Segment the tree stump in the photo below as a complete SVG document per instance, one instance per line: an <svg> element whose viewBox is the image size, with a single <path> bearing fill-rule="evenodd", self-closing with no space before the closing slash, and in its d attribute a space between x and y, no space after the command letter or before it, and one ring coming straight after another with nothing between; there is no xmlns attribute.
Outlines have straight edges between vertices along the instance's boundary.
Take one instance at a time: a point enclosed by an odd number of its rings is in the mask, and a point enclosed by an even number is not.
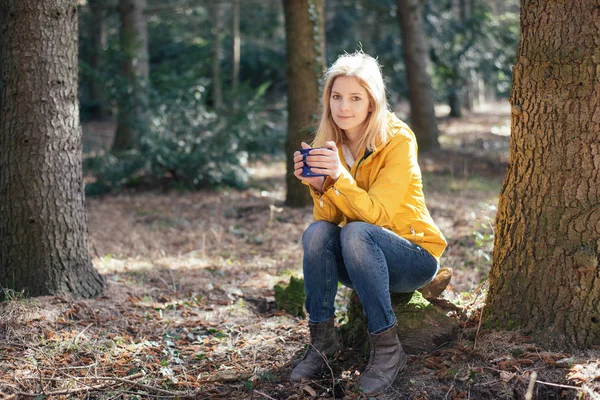
<svg viewBox="0 0 600 400"><path fill-rule="evenodd" d="M407 354L415 354L430 351L441 345L454 339L458 328L458 321L448 316L423 297L420 292L416 291L411 293L391 293L392 304L398 323L398 336ZM341 327L344 342L347 347L359 348L368 353L369 343L367 332L367 320L357 294L353 291L349 302L347 323Z"/></svg>

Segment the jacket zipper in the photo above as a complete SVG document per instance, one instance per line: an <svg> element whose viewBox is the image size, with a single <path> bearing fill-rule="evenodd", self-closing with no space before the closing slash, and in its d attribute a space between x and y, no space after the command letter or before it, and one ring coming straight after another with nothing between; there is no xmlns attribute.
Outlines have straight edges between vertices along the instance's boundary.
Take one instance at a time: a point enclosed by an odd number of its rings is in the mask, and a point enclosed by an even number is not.
<svg viewBox="0 0 600 400"><path fill-rule="evenodd" d="M354 173L354 177L353 177L356 181L356 175L360 166L360 164L367 158L367 154L365 151L365 153L361 159L359 161L357 165ZM369 155L371 154L370 152Z"/></svg>

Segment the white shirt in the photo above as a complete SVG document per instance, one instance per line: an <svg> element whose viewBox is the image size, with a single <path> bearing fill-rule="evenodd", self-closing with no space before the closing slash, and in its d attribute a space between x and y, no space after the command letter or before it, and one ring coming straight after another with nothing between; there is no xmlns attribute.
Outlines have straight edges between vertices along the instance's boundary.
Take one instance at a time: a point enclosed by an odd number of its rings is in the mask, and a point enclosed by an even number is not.
<svg viewBox="0 0 600 400"><path fill-rule="evenodd" d="M355 162L355 159L352 154L349 148L346 144L343 144L342 149L343 154L346 162L349 168L353 168L352 167Z"/></svg>

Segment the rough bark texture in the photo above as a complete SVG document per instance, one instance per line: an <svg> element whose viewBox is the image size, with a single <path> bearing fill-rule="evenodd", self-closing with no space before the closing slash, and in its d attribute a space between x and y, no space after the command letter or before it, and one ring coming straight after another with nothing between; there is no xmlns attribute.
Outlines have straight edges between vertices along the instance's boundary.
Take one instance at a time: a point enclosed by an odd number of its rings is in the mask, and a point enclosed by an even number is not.
<svg viewBox="0 0 600 400"><path fill-rule="evenodd" d="M90 51L90 67L96 71L101 71L102 59L106 42L106 26L105 21L106 7L101 0L88 0L88 4L90 8L90 42L91 46ZM105 92L103 83L98 79L91 79L89 84L90 96L90 100L93 104L91 111L93 118L100 119L107 117L109 113L107 103L107 98Z"/></svg>
<svg viewBox="0 0 600 400"><path fill-rule="evenodd" d="M70 293L76 296L89 297L98 295L103 290L103 280L94 269L90 261L88 250L87 218L85 209L81 159L81 134L77 93L78 25L76 0L2 0L0 8L5 16L3 70L5 85L0 113L3 117L0 123L0 285L5 288L25 291L32 296Z"/></svg>
<svg viewBox="0 0 600 400"><path fill-rule="evenodd" d="M311 142L312 138L311 132L319 105L319 79L324 69L324 24L323 20L324 6L324 0L283 0L286 31L286 72L288 107L288 130L285 148L287 159L286 183L287 187L286 204L293 207L302 207L307 205L311 202L309 191L293 174L293 152L299 149L302 141Z"/></svg>
<svg viewBox="0 0 600 400"><path fill-rule="evenodd" d="M428 50L423 21L421 0L397 0L398 15L403 43L404 59L406 67L411 113L411 119L410 124L417 138L419 149L423 151L439 148L438 131L434 108L434 95L431 80L428 71Z"/></svg>
<svg viewBox="0 0 600 400"><path fill-rule="evenodd" d="M2 59L3 55L3 44L4 40L3 38L4 34L4 30L3 11L1 7L0 10L0 110L2 106L2 92L4 84L3 79L3 63ZM3 116L1 113L0 116L0 122L3 118Z"/></svg>
<svg viewBox="0 0 600 400"><path fill-rule="evenodd" d="M399 338L406 352L412 354L430 351L437 347L454 339L457 332L458 324L456 320L449 317L442 311L434 306L422 296L419 291L411 293L396 293L391 295L392 303L397 320ZM363 312L362 306L356 292L353 291L348 308L348 322L340 328L346 346L363 349L364 353L368 351L369 341L367 335L367 320Z"/></svg>
<svg viewBox="0 0 600 400"><path fill-rule="evenodd" d="M600 344L600 36L600 8L597 1L558 0L550 2L528 0L521 2L521 33L516 62L513 70L511 156L499 203L496 225L493 268L490 273L490 288L484 318L486 326L502 329L522 328L532 333L537 341L556 348L586 348Z"/></svg>
<svg viewBox="0 0 600 400"><path fill-rule="evenodd" d="M112 149L116 151L128 150L135 147L139 134L140 126L144 119L144 109L146 101L145 92L149 70L147 27L146 17L144 13L146 6L146 0L119 0L119 10L121 22L120 33L120 42L122 55L121 68L121 74L131 89L129 93L121 93L119 97L117 127Z"/></svg>

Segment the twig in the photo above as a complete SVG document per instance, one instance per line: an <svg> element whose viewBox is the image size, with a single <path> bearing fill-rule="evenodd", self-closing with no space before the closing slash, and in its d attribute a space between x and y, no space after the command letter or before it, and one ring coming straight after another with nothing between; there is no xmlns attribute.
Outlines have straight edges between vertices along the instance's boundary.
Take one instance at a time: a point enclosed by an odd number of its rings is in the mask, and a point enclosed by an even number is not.
<svg viewBox="0 0 600 400"><path fill-rule="evenodd" d="M157 393L161 393L166 395L175 397L189 395L191 392L181 392L183 391L175 392L166 390L151 386L143 384L133 381L126 379L121 378L101 377L92 377L89 379L98 380L113 380L121 383L128 384L142 388L147 390L156 392Z"/></svg>
<svg viewBox="0 0 600 400"><path fill-rule="evenodd" d="M73 345L75 345L82 334L89 328L94 324L92 323L91 323L85 327L74 339L73 341Z"/></svg>
<svg viewBox="0 0 600 400"><path fill-rule="evenodd" d="M473 349L475 352L478 337L482 323L483 319L483 310L481 310L479 320L478 327L475 336L474 340Z"/></svg>
<svg viewBox="0 0 600 400"><path fill-rule="evenodd" d="M81 379L97 380L102 381L104 380L109 381L113 381L134 386L140 388L162 394L168 396L173 397L190 395L192 392L176 392L170 391L147 385L127 379L115 377L76 377L67 375L79 383L86 385ZM52 392L32 394L20 393L18 394L24 396L33 397L47 395L69 394L70 392L63 393L64 391L59 392ZM129 377L131 378L140 377L144 373L138 373ZM46 378L46 380L63 380L56 378ZM79 388L76 390L89 390L89 388ZM26 377L25 379L37 379L35 378L30 378ZM100 385L101 387L107 385Z"/></svg>
<svg viewBox="0 0 600 400"><path fill-rule="evenodd" d="M533 371L531 374L529 383L527 391L525 395L525 400L532 400L533 396L533 390L536 382L537 376L537 372Z"/></svg>
<svg viewBox="0 0 600 400"><path fill-rule="evenodd" d="M16 394L19 396L29 397L50 396L65 395L78 393L92 390L96 390L101 389L108 386L106 383L101 385L91 386L80 387L72 389L66 390L48 392L40 393L26 393L20 392Z"/></svg>
<svg viewBox="0 0 600 400"><path fill-rule="evenodd" d="M95 362L94 363L87 365L79 366L75 366L63 367L57 369L59 370L67 370L78 369L82 369L91 368L97 366L97 362Z"/></svg>
<svg viewBox="0 0 600 400"><path fill-rule="evenodd" d="M238 382L245 381L252 377L255 374L251 373L242 373L233 378L230 376L219 376L207 379L199 380L195 381L198 383L203 383L226 382Z"/></svg>
<svg viewBox="0 0 600 400"><path fill-rule="evenodd" d="M254 392L260 395L272 400L277 400L272 397L271 397L264 393L257 390L254 390Z"/></svg>
<svg viewBox="0 0 600 400"><path fill-rule="evenodd" d="M569 385L565 385L547 382L537 380L536 383L552 386L564 388L578 390L578 391L582 391L585 390L581 387L573 386ZM536 378L531 378L534 379Z"/></svg>

